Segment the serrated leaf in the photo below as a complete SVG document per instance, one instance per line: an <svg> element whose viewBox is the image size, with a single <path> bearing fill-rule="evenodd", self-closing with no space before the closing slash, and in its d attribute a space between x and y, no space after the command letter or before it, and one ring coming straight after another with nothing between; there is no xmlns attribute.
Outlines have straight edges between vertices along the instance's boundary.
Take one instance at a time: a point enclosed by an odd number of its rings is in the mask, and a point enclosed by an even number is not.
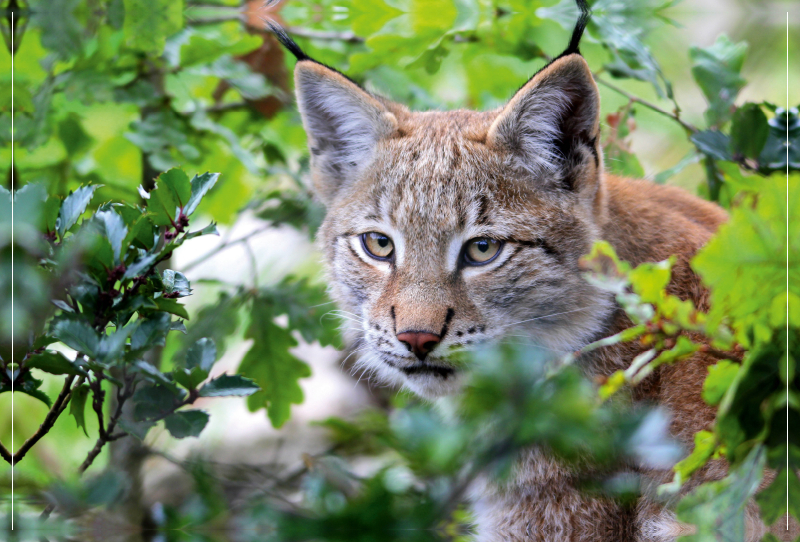
<svg viewBox="0 0 800 542"><path fill-rule="evenodd" d="M53 336L71 348L91 357L96 357L98 350L100 338L97 332L88 324L82 321L76 320L58 320L53 324L51 334Z"/></svg>
<svg viewBox="0 0 800 542"><path fill-rule="evenodd" d="M165 287L165 293L177 293L179 298L191 295L192 290L189 281L184 274L173 270L167 269L162 273L162 281Z"/></svg>
<svg viewBox="0 0 800 542"><path fill-rule="evenodd" d="M733 116L730 135L732 148L735 152L752 159L757 159L765 145L769 132L769 126L766 116L757 103L748 103L737 109Z"/></svg>
<svg viewBox="0 0 800 542"><path fill-rule="evenodd" d="M251 322L245 336L254 340L253 344L242 361L238 372L254 381L262 389L248 398L248 407L252 412L265 407L273 427L280 427L289 419L291 404L300 404L303 400L303 393L297 380L310 376L311 372L307 364L298 359L290 353L289 349L297 345L290 332L273 324L273 314L267 304L256 298L251 313Z"/></svg>
<svg viewBox="0 0 800 542"><path fill-rule="evenodd" d="M188 216L194 213L194 212L204 196L216 183L219 177L220 173L206 173L195 176L191 181L191 195L184 209L184 213Z"/></svg>
<svg viewBox="0 0 800 542"><path fill-rule="evenodd" d="M199 396L204 397L231 396L249 396L256 392L261 388L253 381L240 375L222 375L210 381L199 390Z"/></svg>
<svg viewBox="0 0 800 542"><path fill-rule="evenodd" d="M187 368L191 369L195 367L199 368L207 373L216 361L216 345L213 339L207 338L201 338L192 345L187 351L185 364Z"/></svg>
<svg viewBox="0 0 800 542"><path fill-rule="evenodd" d="M61 199L57 196L51 194L46 201L42 211L43 215L42 218L44 222L44 227L47 232L56 232L56 225L61 206Z"/></svg>
<svg viewBox="0 0 800 542"><path fill-rule="evenodd" d="M134 409L133 415L134 421L139 422L159 418L170 412L175 408L177 403L175 394L171 390L164 386L158 385L148 385L143 387L139 387L132 398Z"/></svg>
<svg viewBox="0 0 800 542"><path fill-rule="evenodd" d="M717 130L706 130L692 134L690 139L701 152L715 159L729 161L733 159L730 151L730 140L728 136Z"/></svg>
<svg viewBox="0 0 800 542"><path fill-rule="evenodd" d="M286 314L288 318L288 329L297 330L306 342L311 343L317 340L323 346L340 344L339 326L341 320L328 314L332 306L325 285L311 284L308 279L298 279L294 277L288 277L277 286L262 290L260 294L264 301L269 301L275 316Z"/></svg>
<svg viewBox="0 0 800 542"><path fill-rule="evenodd" d="M220 235L216 223L213 222L201 230L196 231L187 233L185 237L187 240L204 235Z"/></svg>
<svg viewBox="0 0 800 542"><path fill-rule="evenodd" d="M185 335L187 332L184 321L179 319L177 319L170 324L170 331L179 331L183 333Z"/></svg>
<svg viewBox="0 0 800 542"><path fill-rule="evenodd" d="M166 43L166 38L179 31L183 24L183 0L158 1L144 0L124 0L124 15L123 30L126 42L129 46L152 55L158 55L163 51Z"/></svg>
<svg viewBox="0 0 800 542"><path fill-rule="evenodd" d="M175 438L196 437L200 434L208 422L209 416L206 412L199 410L183 410L175 413L165 418L165 426L172 436Z"/></svg>
<svg viewBox="0 0 800 542"><path fill-rule="evenodd" d="M77 362L71 361L59 352L46 351L33 355L26 359L24 363L26 368L37 369L51 374L60 375L64 374L69 375L87 375Z"/></svg>
<svg viewBox="0 0 800 542"><path fill-rule="evenodd" d="M748 47L745 42L735 43L731 42L724 34L717 38L714 44L706 48L692 47L689 52L692 63L692 74L707 99L709 106L705 116L709 124L719 126L731 118L731 109L737 95L746 82L740 75L741 70Z"/></svg>
<svg viewBox="0 0 800 542"><path fill-rule="evenodd" d="M800 480L795 472L783 468L769 486L755 496L765 525L771 525L787 512L800 522ZM787 510L787 501L790 506Z"/></svg>
<svg viewBox="0 0 800 542"><path fill-rule="evenodd" d="M71 394L70 401L70 413L75 419L77 426L83 430L84 434L88 437L88 434L85 423L85 403L90 390L89 386L86 383L74 388Z"/></svg>
<svg viewBox="0 0 800 542"><path fill-rule="evenodd" d="M55 225L58 235L63 238L64 234L68 230L75 224L90 202L95 191L103 185L91 185L81 187L72 192L66 197L61 205L58 217Z"/></svg>
<svg viewBox="0 0 800 542"><path fill-rule="evenodd" d="M123 243L128 233L128 229L123 220L116 212L112 210L100 211L95 214L95 219L100 227L100 232L109 242L113 251L115 264L119 265Z"/></svg>
<svg viewBox="0 0 800 542"><path fill-rule="evenodd" d="M123 279L131 279L144 273L149 267L153 265L158 258L158 254L150 254L142 257L129 266L127 268L123 276Z"/></svg>
<svg viewBox="0 0 800 542"><path fill-rule="evenodd" d="M170 314L163 313L157 313L148 318L141 320L140 324L131 337L131 350L136 351L149 349L155 346L165 346L166 336L170 329L171 321Z"/></svg>
<svg viewBox="0 0 800 542"><path fill-rule="evenodd" d="M160 297L155 299L155 303L159 310L167 312L188 320L189 319L189 315L184 306L180 304L177 300Z"/></svg>
<svg viewBox="0 0 800 542"><path fill-rule="evenodd" d="M173 371L172 376L177 383L189 390L196 389L198 385L202 383L208 376L208 372L198 367L192 367L191 369L185 368L179 368Z"/></svg>

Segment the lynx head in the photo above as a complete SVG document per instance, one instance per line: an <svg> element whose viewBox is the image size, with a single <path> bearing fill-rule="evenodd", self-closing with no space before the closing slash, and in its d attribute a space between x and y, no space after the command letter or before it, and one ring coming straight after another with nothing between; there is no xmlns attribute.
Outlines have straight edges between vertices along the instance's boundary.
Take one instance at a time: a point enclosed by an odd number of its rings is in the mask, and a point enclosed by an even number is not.
<svg viewBox="0 0 800 542"><path fill-rule="evenodd" d="M457 390L462 371L453 355L480 343L517 336L548 350L565 353L591 341L604 331L614 302L582 279L577 262L598 236L606 207L602 160L598 145L599 95L591 73L577 46L591 14L586 0L576 0L581 13L566 51L531 78L504 107L494 111L410 112L406 107L371 94L340 73L309 58L277 23L266 22L281 43L296 57L295 80L297 99L310 147L312 175L316 191L328 211L318 235L335 298L349 313L349 339L360 342L360 364L384 381L402 385L429 399Z"/></svg>
<svg viewBox="0 0 800 542"><path fill-rule="evenodd" d="M336 301L354 317L350 338L361 342L360 363L384 381L402 384L424 397L435 397L456 390L461 370L448 360L460 349L510 336L559 352L577 349L602 333L611 308L611 300L584 281L577 263L598 237L606 203L599 143L599 94L588 66L580 54L567 54L550 63L521 88L502 109L491 111L410 112L406 107L371 94L336 71L309 59L300 59L295 70L296 93L311 152L311 167L315 190L328 209L319 237Z"/></svg>

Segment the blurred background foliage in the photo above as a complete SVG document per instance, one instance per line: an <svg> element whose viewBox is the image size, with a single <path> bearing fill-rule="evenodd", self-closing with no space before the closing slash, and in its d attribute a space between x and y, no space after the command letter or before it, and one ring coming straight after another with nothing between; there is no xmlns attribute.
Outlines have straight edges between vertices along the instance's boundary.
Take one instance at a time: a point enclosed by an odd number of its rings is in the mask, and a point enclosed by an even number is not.
<svg viewBox="0 0 800 542"><path fill-rule="evenodd" d="M281 22L311 56L342 71L367 88L418 109L495 108L567 44L577 13L572 1L470 0L294 0L283 2L224 0L8 0L3 3L3 37L8 47L0 49L0 175L7 191L44 191L57 211L89 185L92 197L76 209L76 229L112 201L147 209L159 174L178 166L190 176L219 171L219 179L195 209L199 224L218 223L220 239L201 238L166 254L157 272L173 269L190 278L195 294L186 301L186 333L170 333L146 357L164 375L184 369L189 348L205 337L214 341L222 370L250 376L261 388L246 399L221 400L205 432L217 431L193 447L154 430L141 444L129 437L107 446L82 482L75 475L101 428L92 415L78 428L76 416L63 415L15 469L19 525L34 539L45 529L88 529L91 537L138 520L165 529L160 540L211 540L208 529L230 529L222 538L308 540L460 539L470 518L462 503L467 483L483 472L503 476L516 450L532 443L546 443L567 461L578 447L590 445L608 468L637 450L630 440L638 434L646 456L675 460L658 411L628 411L614 402L621 389L637 382L635 373L616 375L600 389L609 402L600 402L588 384L569 368L552 373L536 352L515 348L476 356L475 382L464 392L474 409L458 424L404 394L371 387L345 408L322 402L319 389L340 386L340 397L355 395L366 383L330 377L351 353L336 358L330 350L343 347L311 241L324 213L308 191L306 139L292 97L291 70L294 62L263 29L265 16ZM800 169L800 124L796 92L787 103L785 87L800 88L800 73L785 70L784 18L791 2L686 2L648 0L631 4L598 0L581 49L600 82L606 167L614 173L675 184L734 209L732 224L697 264L716 295L706 335L718 338L720 322L749 357L718 367L708 400L725 408L725 424L712 435L700 435L696 453L676 467L675 488L707 459L724 454L737 466L778 465L780 446L781 406L798 407L796 391L781 396L779 383L795 382L788 337L778 330L800 321L796 313L779 316L799 292L782 292L789 277L796 286L798 247L789 245L781 227L792 223L779 204L781 171ZM39 240L19 237L15 236L15 332L65 317L63 308L48 302L60 285L40 269ZM647 321L669 323L656 351L636 369L677 361L694 348L672 336L692 327L659 298L642 296ZM10 195L0 207L0 300L3 343L10 337ZM17 444L36 431L49 408L34 396L15 393L14 437ZM708 514L685 512L687 521L701 522L753 494L750 485L732 497L727 483L695 498L712 504ZM632 275L619 267L617 288L663 290L663 268ZM626 500L638 492L635 479L587 479L585 488ZM760 375L767 413L760 417L747 410L748 375ZM62 378L36 371L40 392L55 399ZM768 260L785 252L792 266L788 276L776 266L752 267L752 257ZM763 500L771 521L781 515L778 482ZM14 162L11 158L11 42L14 50ZM31 519L50 502L60 512L43 527ZM165 495L151 489L159 477L185 485ZM11 442L11 416L0 417L0 442ZM789 48L798 50L796 9L790 21ZM784 470L778 480L800 494L795 478ZM492 447L484 435L493 427L505 427ZM49 346L52 352L75 355L64 341ZM0 393L0 412L10 413L10 393ZM0 487L10 490L10 468L0 471ZM525 412L542 413L532 428L523 423ZM300 406L317 405L305 417L294 414ZM696 540L715 539L702 528ZM6 371L15 362L3 351ZM559 399L542 405L539 396ZM516 384L520 394L503 394Z"/></svg>

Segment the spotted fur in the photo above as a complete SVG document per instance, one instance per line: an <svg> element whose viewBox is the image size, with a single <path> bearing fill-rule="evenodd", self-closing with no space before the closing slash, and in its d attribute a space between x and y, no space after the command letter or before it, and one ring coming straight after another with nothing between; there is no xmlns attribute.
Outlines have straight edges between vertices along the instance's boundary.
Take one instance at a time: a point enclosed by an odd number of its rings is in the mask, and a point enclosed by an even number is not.
<svg viewBox="0 0 800 542"><path fill-rule="evenodd" d="M620 257L634 264L678 257L669 291L707 310L709 297L688 263L727 216L722 209L675 188L605 174L599 144L599 94L587 64L579 54L565 54L536 74L504 107L494 111L412 112L402 105L369 94L341 74L309 59L298 61L295 76L299 106L309 138L314 185L328 212L317 239L325 258L332 294L349 316L349 339L359 343L359 365L380 381L407 388L430 400L457 391L464 371L448 360L454 352L514 335L553 352L569 352L632 325L611 297L584 281L578 261L599 238L612 243ZM586 535L593 540L630 540L655 533L665 539L685 529L647 496L636 507L622 508L611 500L585 497L573 488L574 475L537 450L522 457L513 482L503 488L488 484L474 490L479 541L572 539ZM636 390L636 399L659 403L674 412L671 433L690 449L694 432L711 427L715 411L700 399L701 384L713 360L700 354L678 365L662 369ZM607 375L628 365L641 349L626 343L609 348L579 361L588 376ZM498 258L483 266L466 266L462 255L466 241L484 236L504 242ZM379 261L368 255L359 235L377 231L394 242L393 261ZM421 360L397 336L408 331L437 335L441 341ZM689 484L724 476L726 466L716 461ZM655 484L670 480L670 470L644 472Z"/></svg>

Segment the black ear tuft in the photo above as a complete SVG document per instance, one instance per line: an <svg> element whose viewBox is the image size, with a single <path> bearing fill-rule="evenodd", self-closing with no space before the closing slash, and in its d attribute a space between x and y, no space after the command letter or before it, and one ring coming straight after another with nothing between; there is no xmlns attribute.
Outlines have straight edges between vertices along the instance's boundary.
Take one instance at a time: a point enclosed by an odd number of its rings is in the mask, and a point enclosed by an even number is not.
<svg viewBox="0 0 800 542"><path fill-rule="evenodd" d="M592 13L588 5L586 0L575 0L581 13L574 29L568 46L565 51L560 54L558 58L576 53L580 55L579 44Z"/></svg>
<svg viewBox="0 0 800 542"><path fill-rule="evenodd" d="M265 23L283 46L295 56L298 61L307 60L314 60L308 56L290 36L286 32L280 25L272 21L266 20Z"/></svg>

